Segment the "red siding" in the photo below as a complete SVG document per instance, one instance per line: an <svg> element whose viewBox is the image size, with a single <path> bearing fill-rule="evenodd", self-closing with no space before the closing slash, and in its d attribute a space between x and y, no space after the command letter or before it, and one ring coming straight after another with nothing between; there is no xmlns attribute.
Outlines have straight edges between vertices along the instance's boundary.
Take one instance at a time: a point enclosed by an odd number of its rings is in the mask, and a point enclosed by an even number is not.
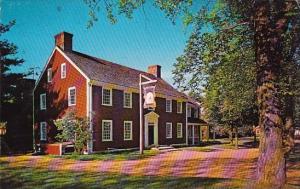
<svg viewBox="0 0 300 189"><path fill-rule="evenodd" d="M47 128L48 132L47 134L48 138L48 142L51 143L55 141L55 136L57 132L53 124L53 120L60 118L67 110L74 109L77 113L77 115L82 117L87 115L86 111L87 105L86 99L87 101L86 92L87 88L86 84L86 80L83 75L65 59L61 53L56 50L53 55L39 82L37 87L35 91L35 120L36 126L35 133L35 137L38 143L40 137L39 126L39 122L46 121L48 125ZM68 88L74 86L76 87L76 105L74 106L68 107ZM47 107L46 110L40 110L40 94L46 93L46 103ZM53 77L51 84L47 82L47 69L52 67ZM61 79L61 64L66 62L66 78Z"/></svg>
<svg viewBox="0 0 300 189"><path fill-rule="evenodd" d="M94 150L97 151L105 150L108 148L130 148L139 147L139 96L136 92L132 94L132 109L123 108L123 91L114 89L112 90L113 98L113 106L102 106L102 87L93 86L93 112L95 112L93 121L94 123L94 135L93 133L94 141ZM157 103L157 107L155 111L160 117L157 119L159 120L158 127L158 141L159 145L174 144L179 144L187 142L185 136L186 133L185 128L186 123L185 112L185 103L183 103L183 114L177 114L176 105L176 101L172 100L172 113L166 112L166 100L163 98L156 98ZM113 120L113 141L102 141L102 120ZM133 121L133 141L124 141L124 131L123 122L126 121ZM166 139L166 122L173 122L172 131L172 139ZM176 123L182 123L183 127L183 138L177 138L176 131ZM148 111L143 111L145 115Z"/></svg>

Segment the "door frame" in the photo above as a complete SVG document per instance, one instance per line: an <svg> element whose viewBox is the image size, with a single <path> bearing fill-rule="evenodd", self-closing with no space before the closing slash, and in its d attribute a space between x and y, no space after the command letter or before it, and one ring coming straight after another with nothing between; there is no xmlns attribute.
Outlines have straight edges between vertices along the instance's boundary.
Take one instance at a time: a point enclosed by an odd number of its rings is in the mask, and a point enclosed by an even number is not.
<svg viewBox="0 0 300 189"><path fill-rule="evenodd" d="M149 113L144 115L145 124L144 122L145 127L144 130L145 130L144 135L145 142L144 140L145 147L149 147L149 140L148 135L149 137L148 131L149 133L148 125L149 123L153 123L154 127L154 133L153 131L154 135L153 137L154 145L157 146L158 146L158 121L159 115L152 111L153 112L149 112Z"/></svg>

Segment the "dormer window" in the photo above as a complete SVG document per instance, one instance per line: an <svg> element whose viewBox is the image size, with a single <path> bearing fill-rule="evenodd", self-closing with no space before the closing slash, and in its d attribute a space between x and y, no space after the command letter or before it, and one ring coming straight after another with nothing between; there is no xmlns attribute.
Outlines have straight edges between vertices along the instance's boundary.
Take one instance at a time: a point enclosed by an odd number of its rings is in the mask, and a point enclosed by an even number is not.
<svg viewBox="0 0 300 189"><path fill-rule="evenodd" d="M66 77L66 64L64 63L62 64L61 65L61 79L67 78Z"/></svg>
<svg viewBox="0 0 300 189"><path fill-rule="evenodd" d="M47 79L48 83L52 82L52 68L48 68L47 73Z"/></svg>

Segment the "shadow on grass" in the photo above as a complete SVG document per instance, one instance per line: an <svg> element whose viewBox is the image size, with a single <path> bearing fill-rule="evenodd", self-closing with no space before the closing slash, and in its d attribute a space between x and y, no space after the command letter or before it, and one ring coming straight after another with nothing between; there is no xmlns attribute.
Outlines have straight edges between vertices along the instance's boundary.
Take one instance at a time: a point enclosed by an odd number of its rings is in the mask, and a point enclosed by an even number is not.
<svg viewBox="0 0 300 189"><path fill-rule="evenodd" d="M86 155L71 154L67 154L62 156L57 156L49 155L48 157L60 158L77 160L82 161L87 161L100 160L104 161L115 160L139 160L147 158L149 158L158 154L160 152L153 150L146 150L145 149L144 154L140 155L138 151L135 151L117 152L111 153L105 152L92 154Z"/></svg>
<svg viewBox="0 0 300 189"><path fill-rule="evenodd" d="M40 169L35 169L23 167L21 168L10 168L6 166L2 166L0 174L0 185L2 189L17 188L58 188L155 188L220 188L238 188L242 187L244 181L235 179L209 178L205 178L187 177L183 178L173 177L141 176L132 176L121 174L116 174L81 172L51 171Z"/></svg>

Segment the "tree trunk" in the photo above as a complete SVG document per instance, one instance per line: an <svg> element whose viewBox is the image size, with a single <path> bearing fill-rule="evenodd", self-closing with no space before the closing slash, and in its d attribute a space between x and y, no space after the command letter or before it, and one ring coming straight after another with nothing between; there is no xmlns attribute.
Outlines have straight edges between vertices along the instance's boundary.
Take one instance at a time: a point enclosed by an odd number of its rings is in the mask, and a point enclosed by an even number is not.
<svg viewBox="0 0 300 189"><path fill-rule="evenodd" d="M3 100L2 95L2 88L3 90L2 81L2 63L3 65L2 60L0 60L0 123L2 120L2 98Z"/></svg>
<svg viewBox="0 0 300 189"><path fill-rule="evenodd" d="M257 76L257 93L259 108L259 122L261 130L260 147L259 146L260 153L257 165L257 183L261 186L265 186L272 185L277 187L281 187L285 184L286 176L285 158L284 156L282 135L283 129L283 124L281 114L281 109L279 97L279 75L283 61L283 39L282 34L287 30L287 20L285 17L286 3L282 0L276 1L256 1L254 9L255 49L256 54Z"/></svg>
<svg viewBox="0 0 300 189"><path fill-rule="evenodd" d="M238 128L236 125L235 130L235 148L238 149Z"/></svg>

